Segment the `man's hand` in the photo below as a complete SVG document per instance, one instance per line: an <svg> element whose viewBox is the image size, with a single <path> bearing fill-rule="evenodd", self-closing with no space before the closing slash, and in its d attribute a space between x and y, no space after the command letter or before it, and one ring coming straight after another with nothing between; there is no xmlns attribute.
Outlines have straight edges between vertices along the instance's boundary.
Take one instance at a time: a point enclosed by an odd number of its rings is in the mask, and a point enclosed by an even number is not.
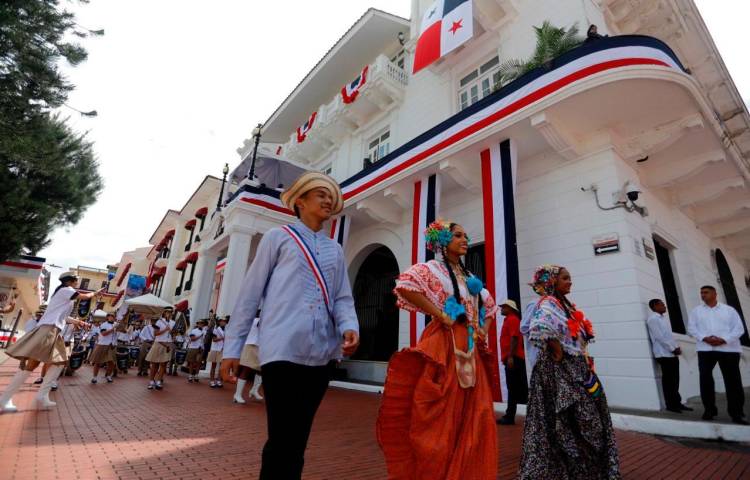
<svg viewBox="0 0 750 480"><path fill-rule="evenodd" d="M708 344L712 346L719 346L726 343L727 342L723 339L712 335L704 338L703 341Z"/></svg>
<svg viewBox="0 0 750 480"><path fill-rule="evenodd" d="M553 360L558 363L562 361L563 357L563 351L561 346L558 340L548 340L547 344L551 354Z"/></svg>
<svg viewBox="0 0 750 480"><path fill-rule="evenodd" d="M357 332L353 330L348 330L343 333L344 342L342 346L342 351L345 356L351 356L356 350L359 344L359 336Z"/></svg>
<svg viewBox="0 0 750 480"><path fill-rule="evenodd" d="M220 376L224 382L231 383L236 380L236 376L238 372L239 368L239 358L223 358L221 363L220 370Z"/></svg>
<svg viewBox="0 0 750 480"><path fill-rule="evenodd" d="M675 355L681 355L682 352L680 347L677 347L672 353Z"/></svg>
<svg viewBox="0 0 750 480"><path fill-rule="evenodd" d="M514 367L514 357L511 356L510 355L506 361L506 364L508 368L513 369Z"/></svg>

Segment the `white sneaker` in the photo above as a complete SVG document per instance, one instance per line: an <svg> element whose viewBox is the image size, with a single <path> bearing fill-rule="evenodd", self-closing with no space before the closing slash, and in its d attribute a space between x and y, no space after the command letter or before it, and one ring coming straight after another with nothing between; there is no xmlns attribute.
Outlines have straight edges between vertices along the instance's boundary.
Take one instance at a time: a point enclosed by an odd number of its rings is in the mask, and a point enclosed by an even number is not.
<svg viewBox="0 0 750 480"><path fill-rule="evenodd" d="M113 382L113 378L110 376L106 377L106 379L107 383L111 383Z"/></svg>
<svg viewBox="0 0 750 480"><path fill-rule="evenodd" d="M96 384L98 383L98 379L97 377L93 377L91 380L91 384Z"/></svg>
<svg viewBox="0 0 750 480"><path fill-rule="evenodd" d="M155 388L155 383L154 381L150 381L148 385L147 389L152 390Z"/></svg>
<svg viewBox="0 0 750 480"><path fill-rule="evenodd" d="M54 391L56 391L58 389L58 385L57 382L52 382L51 386L51 390Z"/></svg>
<svg viewBox="0 0 750 480"><path fill-rule="evenodd" d="M17 412L18 408L13 404L12 399L9 399L0 409L3 413L8 413Z"/></svg>

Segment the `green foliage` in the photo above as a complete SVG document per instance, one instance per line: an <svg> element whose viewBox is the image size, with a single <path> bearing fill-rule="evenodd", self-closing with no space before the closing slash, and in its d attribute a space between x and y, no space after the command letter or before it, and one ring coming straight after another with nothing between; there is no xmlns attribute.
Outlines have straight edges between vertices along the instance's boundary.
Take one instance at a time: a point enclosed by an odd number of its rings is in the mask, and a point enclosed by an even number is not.
<svg viewBox="0 0 750 480"><path fill-rule="evenodd" d="M74 67L84 61L88 55L83 47L71 40L101 35L103 31L92 31L78 25L73 14L60 7L59 0L3 0L0 4L0 186L0 262L24 252L35 253L49 243L48 236L55 227L78 223L86 208L94 203L102 186L91 144L84 136L73 132L62 118L52 114L52 110L63 105L73 87L60 71L59 64L64 61Z"/></svg>
<svg viewBox="0 0 750 480"><path fill-rule="evenodd" d="M553 26L549 21L544 21L541 27L534 27L537 41L535 49L530 59L523 61L516 59L511 59L502 63L500 69L500 83L494 87L498 88L537 68L547 66L553 59L582 44L583 40L578 34L579 32L577 23L567 29Z"/></svg>

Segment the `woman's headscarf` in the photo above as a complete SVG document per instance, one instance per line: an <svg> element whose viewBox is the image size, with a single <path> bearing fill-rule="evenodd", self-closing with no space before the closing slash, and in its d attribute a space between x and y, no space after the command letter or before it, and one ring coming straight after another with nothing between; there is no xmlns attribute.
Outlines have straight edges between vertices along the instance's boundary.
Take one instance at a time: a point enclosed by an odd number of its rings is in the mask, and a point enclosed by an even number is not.
<svg viewBox="0 0 750 480"><path fill-rule="evenodd" d="M536 293L541 296L549 295L550 296L555 294L555 288L560 272L564 267L558 265L546 264L536 268L533 276L532 283L529 284Z"/></svg>

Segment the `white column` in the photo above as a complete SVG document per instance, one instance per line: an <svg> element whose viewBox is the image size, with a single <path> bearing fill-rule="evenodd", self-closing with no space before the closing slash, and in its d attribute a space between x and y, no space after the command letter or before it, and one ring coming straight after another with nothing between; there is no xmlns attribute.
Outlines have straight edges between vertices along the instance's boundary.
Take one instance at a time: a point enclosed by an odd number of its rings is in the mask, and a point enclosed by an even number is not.
<svg viewBox="0 0 750 480"><path fill-rule="evenodd" d="M229 243L227 255L227 262L224 272L224 276L216 314L220 316L230 315L234 307L248 266L248 262L251 249L251 243L254 231L237 226L234 226L229 233Z"/></svg>
<svg viewBox="0 0 750 480"><path fill-rule="evenodd" d="M199 319L206 318L210 307L210 300L213 287L214 275L215 268L218 258L216 254L209 251L199 252L199 256L195 266L196 270L193 280L191 302L192 313L191 320L192 325Z"/></svg>

